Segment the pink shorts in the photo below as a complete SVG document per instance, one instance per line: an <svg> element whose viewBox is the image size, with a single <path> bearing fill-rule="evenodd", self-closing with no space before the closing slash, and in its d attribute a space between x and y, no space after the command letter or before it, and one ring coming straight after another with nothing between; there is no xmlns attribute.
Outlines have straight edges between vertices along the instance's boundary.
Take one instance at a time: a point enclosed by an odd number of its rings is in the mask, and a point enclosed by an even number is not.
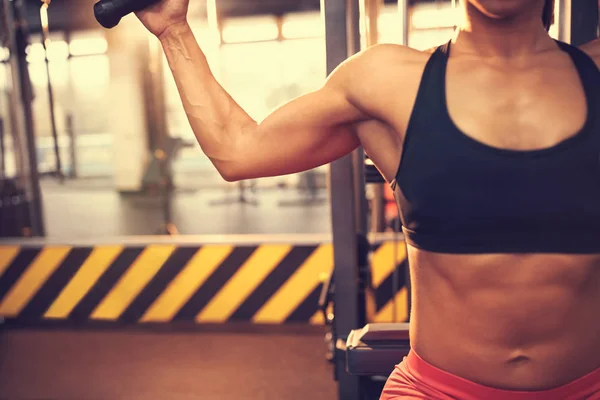
<svg viewBox="0 0 600 400"><path fill-rule="evenodd" d="M438 400L572 400L600 400L600 369L593 372L573 382L551 390L531 392L502 390L483 386L443 371L427 363L412 351L396 368L388 380L379 400L417 399Z"/></svg>

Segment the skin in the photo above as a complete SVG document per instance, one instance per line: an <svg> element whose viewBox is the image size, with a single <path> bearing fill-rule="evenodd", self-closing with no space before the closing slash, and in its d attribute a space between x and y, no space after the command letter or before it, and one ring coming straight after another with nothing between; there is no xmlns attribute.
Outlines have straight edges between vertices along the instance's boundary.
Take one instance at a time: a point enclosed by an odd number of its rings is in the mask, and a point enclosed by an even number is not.
<svg viewBox="0 0 600 400"><path fill-rule="evenodd" d="M526 254L450 255L408 248L414 290L410 340L416 352L428 362L444 370L483 385L510 390L544 390L566 384L600 367L600 321L597 310L600 303L600 255ZM260 122L252 120L215 80L186 20L188 0L166 0L137 16L161 41L181 95L182 101L200 146L227 181L295 173L329 163L362 145L387 180L392 182L400 160L405 133L423 71L430 54L395 45L377 45L349 59L331 74L321 89L291 101ZM544 0L470 0L464 3L465 22L454 38L447 74L448 110L455 124L467 135L492 147L517 150L534 150L552 146L576 133L585 121L586 104L579 78L568 55L560 50L546 32L540 19ZM600 42L595 41L581 47L600 64Z"/></svg>

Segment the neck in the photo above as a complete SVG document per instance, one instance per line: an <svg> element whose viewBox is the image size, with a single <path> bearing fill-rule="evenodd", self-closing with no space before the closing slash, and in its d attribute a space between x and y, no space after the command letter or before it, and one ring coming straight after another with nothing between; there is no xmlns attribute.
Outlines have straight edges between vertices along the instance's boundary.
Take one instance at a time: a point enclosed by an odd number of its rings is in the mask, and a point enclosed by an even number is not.
<svg viewBox="0 0 600 400"><path fill-rule="evenodd" d="M467 1L464 7L464 19L462 24L459 28L455 40L455 46L458 51L476 54L483 57L514 59L551 49L555 44L544 27L541 16L542 8L537 4L520 11L513 16L502 18L494 18L483 13Z"/></svg>

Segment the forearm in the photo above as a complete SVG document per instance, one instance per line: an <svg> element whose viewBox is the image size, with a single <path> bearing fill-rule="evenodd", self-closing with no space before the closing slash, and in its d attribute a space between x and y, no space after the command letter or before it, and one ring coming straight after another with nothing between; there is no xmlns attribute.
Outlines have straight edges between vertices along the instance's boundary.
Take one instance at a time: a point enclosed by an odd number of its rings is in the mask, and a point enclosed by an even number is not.
<svg viewBox="0 0 600 400"><path fill-rule="evenodd" d="M350 152L360 144L353 129L348 129L352 124L371 118L364 103L371 98L368 81L362 80L357 85L353 77L366 75L374 61L372 53L348 60L333 73L321 89L301 96L283 105L258 124L246 113L216 81L205 58L188 25L184 23L170 28L160 38L181 97L184 108L196 137L205 154L209 157L224 179L231 181L242 179L280 175L303 171L328 163ZM352 102L350 98L362 100Z"/></svg>
<svg viewBox="0 0 600 400"><path fill-rule="evenodd" d="M172 28L159 37L176 83L184 108L192 129L203 151L211 160L220 172L225 176L228 168L233 162L239 138L243 131L247 131L256 127L256 123L231 97L214 78L204 54L200 48L188 24L181 24Z"/></svg>

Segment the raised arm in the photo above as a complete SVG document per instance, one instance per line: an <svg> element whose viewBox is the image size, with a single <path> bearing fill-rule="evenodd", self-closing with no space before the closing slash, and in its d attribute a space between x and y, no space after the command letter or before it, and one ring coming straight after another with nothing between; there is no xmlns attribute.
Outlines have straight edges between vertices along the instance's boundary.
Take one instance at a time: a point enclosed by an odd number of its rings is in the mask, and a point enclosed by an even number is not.
<svg viewBox="0 0 600 400"><path fill-rule="evenodd" d="M256 122L236 103L214 78L203 54L187 24L180 24L160 37L177 85L188 119L202 149L226 180L234 180L288 174L313 168L325 164L350 152L360 144L348 124L368 117L348 100L346 90L349 65L340 67L320 90L298 98L277 109L261 123Z"/></svg>
<svg viewBox="0 0 600 400"><path fill-rule="evenodd" d="M185 19L166 24L172 14L178 12L168 8L187 4L187 0L165 0L157 6L140 14L140 19L161 41L178 88L185 110L194 133L203 151L211 160L224 179L229 181L294 173L323 165L347 154L360 145L353 123L372 119L366 108L357 98L361 97L354 87L357 76L364 81L369 62L367 53L354 57L339 67L329 78L320 90L298 98L282 106L261 122L254 121L231 97L214 78L206 59Z"/></svg>

